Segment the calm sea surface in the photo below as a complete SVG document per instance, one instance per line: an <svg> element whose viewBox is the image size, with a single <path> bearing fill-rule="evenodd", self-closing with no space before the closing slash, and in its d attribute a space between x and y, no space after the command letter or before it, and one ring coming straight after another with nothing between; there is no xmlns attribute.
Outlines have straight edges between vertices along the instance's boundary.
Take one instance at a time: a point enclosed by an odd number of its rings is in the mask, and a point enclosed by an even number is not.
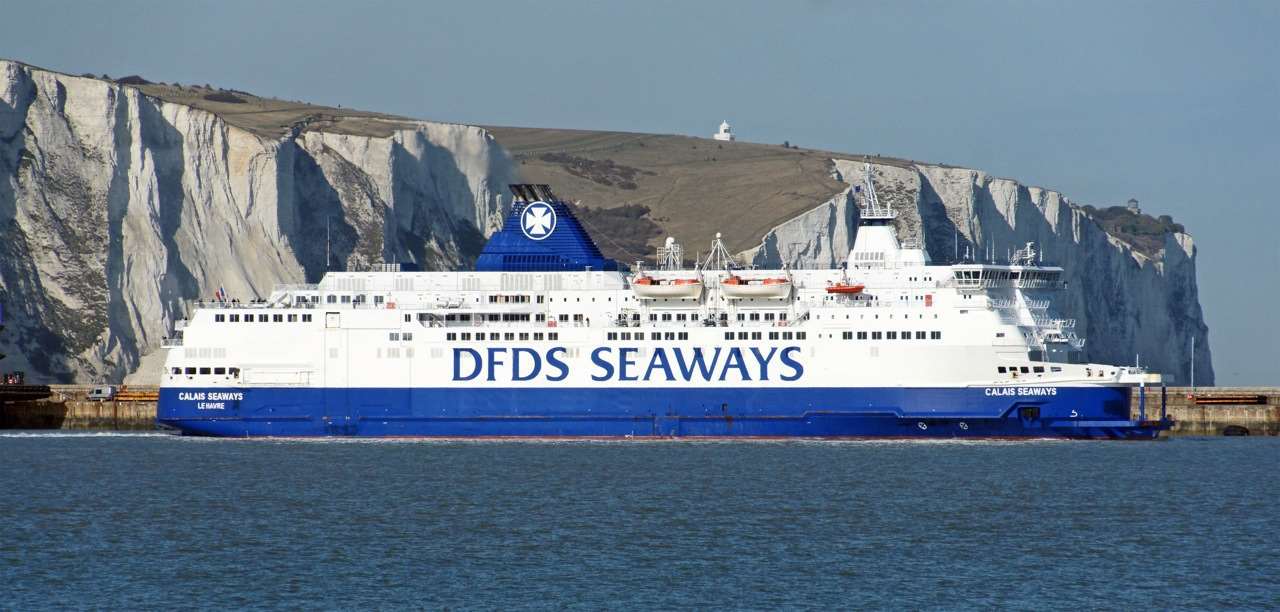
<svg viewBox="0 0 1280 612"><path fill-rule="evenodd" d="M0 433L0 608L425 608L713 609L724 608L929 608L1182 609L1280 608L1280 439L1182 439L1153 443L1030 442L359 442L207 440L155 435L65 435Z"/></svg>

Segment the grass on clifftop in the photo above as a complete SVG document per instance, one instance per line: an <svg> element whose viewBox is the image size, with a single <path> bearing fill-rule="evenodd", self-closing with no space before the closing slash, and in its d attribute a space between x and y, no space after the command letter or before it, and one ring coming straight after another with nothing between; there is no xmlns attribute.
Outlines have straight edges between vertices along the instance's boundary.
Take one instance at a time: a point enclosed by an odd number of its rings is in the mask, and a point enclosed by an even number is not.
<svg viewBox="0 0 1280 612"><path fill-rule="evenodd" d="M1116 206L1101 208L1086 205L1081 208L1094 219L1104 231L1128 243L1136 250L1149 257L1154 257L1164 248L1165 236L1170 233L1185 233L1184 225L1174 222L1170 215L1162 215L1157 218L1149 215L1133 212L1123 206Z"/></svg>

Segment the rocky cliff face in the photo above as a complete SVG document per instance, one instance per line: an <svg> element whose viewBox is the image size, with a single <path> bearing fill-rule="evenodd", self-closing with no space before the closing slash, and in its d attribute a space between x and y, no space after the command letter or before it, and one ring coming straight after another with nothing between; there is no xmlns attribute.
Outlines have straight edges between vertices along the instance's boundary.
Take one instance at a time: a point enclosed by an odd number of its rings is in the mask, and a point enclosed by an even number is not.
<svg viewBox="0 0 1280 612"><path fill-rule="evenodd" d="M0 341L4 369L25 369L34 380L119 380L155 349L190 300L210 297L219 286L240 300L266 295L277 282L316 282L326 267L326 233L332 268L352 268L383 261L415 261L427 270L465 265L479 253L484 235L499 225L506 186L516 175L509 157L488 133L478 127L421 122L388 130L389 136L359 136L297 129L277 139L233 127L214 114L145 96L138 89L92 78L74 77L0 60L0 299L8 326Z"/></svg>
<svg viewBox="0 0 1280 612"><path fill-rule="evenodd" d="M873 173L879 198L899 212L896 225L900 241L921 243L936 263L954 261L957 254L973 253L978 260L991 251L1003 263L1008 252L1034 241L1047 262L1064 267L1067 288L1058 304L1063 314L1077 319L1077 332L1087 339L1086 358L1101 363L1131 364L1139 353L1143 364L1181 384L1187 383L1191 340L1195 338L1196 385L1211 385L1214 377L1205 324L1199 303L1195 269L1196 250L1191 237L1183 233L1166 233L1163 250L1148 256L1102 230L1086 212L1057 192L994 177L975 170L919 164L873 164ZM796 267L823 267L842 262L856 234L857 212L846 191L816 208L774 228L764 237L761 246L744 254L756 265L767 267L787 263ZM834 160L835 170L848 183L861 183L862 161Z"/></svg>

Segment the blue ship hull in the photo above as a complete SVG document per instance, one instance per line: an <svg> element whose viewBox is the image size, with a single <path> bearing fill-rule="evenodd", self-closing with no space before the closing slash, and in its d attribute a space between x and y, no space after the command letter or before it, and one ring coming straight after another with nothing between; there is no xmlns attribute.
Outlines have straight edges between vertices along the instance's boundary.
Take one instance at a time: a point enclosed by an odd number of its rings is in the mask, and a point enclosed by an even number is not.
<svg viewBox="0 0 1280 612"><path fill-rule="evenodd" d="M443 437L447 438L510 437L668 438L672 437L761 438L1015 438L1152 439L1171 425L1168 420L1138 422L1130 419L1130 389L1126 387L1053 387L1050 394L1019 395L1019 389L965 388L803 388L785 389L671 388L630 389L608 388L504 388L480 389L408 388L253 388L161 389L157 422L192 435L248 437L269 436Z"/></svg>

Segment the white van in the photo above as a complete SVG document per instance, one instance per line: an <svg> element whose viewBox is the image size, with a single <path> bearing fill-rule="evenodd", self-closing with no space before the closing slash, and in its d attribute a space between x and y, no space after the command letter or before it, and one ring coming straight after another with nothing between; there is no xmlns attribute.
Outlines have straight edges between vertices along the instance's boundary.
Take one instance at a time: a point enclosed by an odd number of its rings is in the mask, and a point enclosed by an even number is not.
<svg viewBox="0 0 1280 612"><path fill-rule="evenodd" d="M113 400L116 394L116 386L106 385L104 386L98 386L91 388L87 395L87 399L91 401L109 401Z"/></svg>

